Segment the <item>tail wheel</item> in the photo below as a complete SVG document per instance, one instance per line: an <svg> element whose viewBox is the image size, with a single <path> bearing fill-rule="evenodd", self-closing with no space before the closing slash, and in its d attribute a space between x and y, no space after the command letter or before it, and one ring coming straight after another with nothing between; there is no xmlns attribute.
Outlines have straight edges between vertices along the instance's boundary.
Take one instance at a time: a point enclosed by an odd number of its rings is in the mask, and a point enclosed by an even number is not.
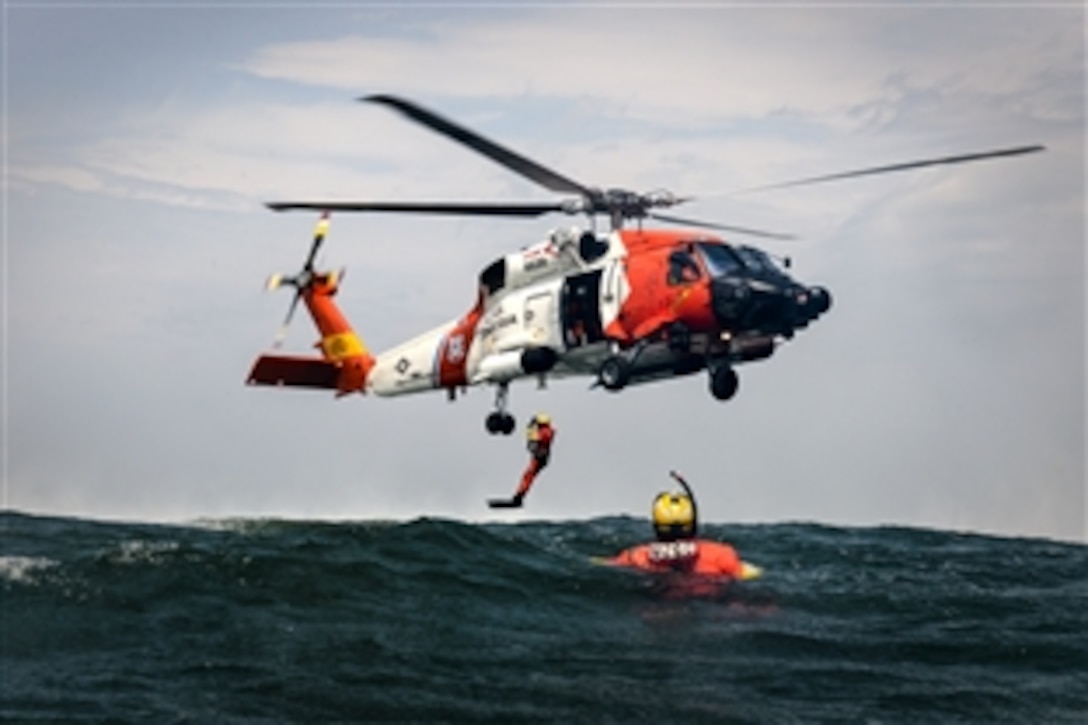
<svg viewBox="0 0 1088 725"><path fill-rule="evenodd" d="M727 365L723 365L711 371L710 382L710 390L712 394L716 399L724 401L731 399L736 393L739 383L738 377L733 368Z"/></svg>
<svg viewBox="0 0 1088 725"><path fill-rule="evenodd" d="M622 357L613 355L603 361L598 371L598 378L601 385L609 391L619 391L627 385L630 377L630 364Z"/></svg>

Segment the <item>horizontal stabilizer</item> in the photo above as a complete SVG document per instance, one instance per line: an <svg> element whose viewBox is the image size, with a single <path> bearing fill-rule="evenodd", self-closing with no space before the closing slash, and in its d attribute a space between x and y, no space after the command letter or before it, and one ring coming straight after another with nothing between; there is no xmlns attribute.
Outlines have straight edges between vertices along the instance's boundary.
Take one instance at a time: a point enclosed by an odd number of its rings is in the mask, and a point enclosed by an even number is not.
<svg viewBox="0 0 1088 725"><path fill-rule="evenodd" d="M309 357L293 357L262 355L254 364L247 379L247 384L254 385L286 386L329 389L336 389L341 370L340 366L325 359Z"/></svg>

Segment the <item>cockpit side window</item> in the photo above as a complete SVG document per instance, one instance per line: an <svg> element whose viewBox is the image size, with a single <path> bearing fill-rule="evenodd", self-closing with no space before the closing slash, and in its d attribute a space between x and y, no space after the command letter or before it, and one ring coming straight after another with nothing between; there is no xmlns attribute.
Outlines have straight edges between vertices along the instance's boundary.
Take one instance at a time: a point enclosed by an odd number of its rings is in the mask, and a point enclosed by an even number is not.
<svg viewBox="0 0 1088 725"><path fill-rule="evenodd" d="M607 239L599 239L594 233L586 231L579 237L579 254L584 262L592 262L600 258L609 251L609 244Z"/></svg>
<svg viewBox="0 0 1088 725"><path fill-rule="evenodd" d="M482 290L486 296L491 296L500 290L505 286L506 268L506 259L500 258L486 268L481 272L479 281Z"/></svg>
<svg viewBox="0 0 1088 725"><path fill-rule="evenodd" d="M721 244L711 244L701 243L696 246L701 254L709 274L715 278L721 277L736 276L743 270L743 264L736 254L729 246Z"/></svg>
<svg viewBox="0 0 1088 725"><path fill-rule="evenodd" d="M674 251L669 255L667 281L669 285L675 285L684 284L696 281L700 278L701 272L694 258L687 251Z"/></svg>

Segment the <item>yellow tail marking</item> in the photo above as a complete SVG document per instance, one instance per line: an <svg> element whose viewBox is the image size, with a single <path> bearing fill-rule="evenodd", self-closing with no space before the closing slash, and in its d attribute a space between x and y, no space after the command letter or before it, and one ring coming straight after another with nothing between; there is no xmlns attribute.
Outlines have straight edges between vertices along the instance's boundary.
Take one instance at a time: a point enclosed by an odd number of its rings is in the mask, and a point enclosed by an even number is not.
<svg viewBox="0 0 1088 725"><path fill-rule="evenodd" d="M327 336L322 339L321 346L327 358L336 360L368 354L365 346L355 333L350 331Z"/></svg>

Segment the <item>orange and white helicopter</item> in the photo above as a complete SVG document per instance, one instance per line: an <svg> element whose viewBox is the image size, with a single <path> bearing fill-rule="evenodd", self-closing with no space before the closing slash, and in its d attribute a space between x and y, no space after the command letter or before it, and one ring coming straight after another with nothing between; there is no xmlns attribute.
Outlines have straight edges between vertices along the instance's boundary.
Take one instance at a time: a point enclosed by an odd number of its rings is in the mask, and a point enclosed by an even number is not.
<svg viewBox="0 0 1088 725"><path fill-rule="evenodd" d="M572 196L555 202L505 203L421 202L269 202L272 210L312 210L322 212L308 256L297 275L270 277L268 287L292 286L296 291L284 324L288 324L300 298L306 305L320 334L320 356L260 355L246 379L252 385L291 386L335 390L338 396L354 392L391 396L442 389L453 399L470 385L491 384L497 387L494 409L485 420L489 433L512 433L516 420L507 410L508 388L514 380L591 376L604 389L617 392L629 385L708 370L710 393L719 400L731 399L738 388L737 365L770 357L777 347L831 308L831 295L824 287L803 285L790 277L771 255L753 246L727 243L708 229L760 237L790 238L784 235L663 215L650 210L674 206L688 200L665 191L642 194L622 189L599 189L576 182L409 101L384 94L359 99L384 105L549 189ZM338 275L314 269L314 260L327 232L330 211L534 217L551 212L609 217L610 231L599 234L594 228L558 228L538 242L494 260L479 273L476 300L467 312L377 356L369 352L335 303ZM774 188L1040 151L1043 146L1025 146L868 168L778 184ZM698 229L643 229L645 217ZM636 228L624 228L627 220L637 220Z"/></svg>

